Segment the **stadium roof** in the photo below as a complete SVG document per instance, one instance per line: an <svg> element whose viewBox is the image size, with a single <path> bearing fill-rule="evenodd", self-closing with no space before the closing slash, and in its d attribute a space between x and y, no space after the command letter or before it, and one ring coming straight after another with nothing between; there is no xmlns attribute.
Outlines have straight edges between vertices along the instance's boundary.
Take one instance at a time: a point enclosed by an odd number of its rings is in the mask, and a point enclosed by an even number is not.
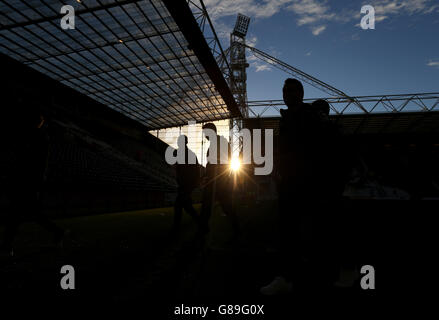
<svg viewBox="0 0 439 320"><path fill-rule="evenodd" d="M198 122L216 120L239 116L240 112L223 76L190 8L186 1L164 0L121 1L105 0L70 1L36 0L11 0L0 3L0 20L1 52L110 107L144 124L151 130L182 125L194 120ZM60 25L61 18L66 14L59 14L63 4L71 4L75 9L75 29L63 30Z"/></svg>

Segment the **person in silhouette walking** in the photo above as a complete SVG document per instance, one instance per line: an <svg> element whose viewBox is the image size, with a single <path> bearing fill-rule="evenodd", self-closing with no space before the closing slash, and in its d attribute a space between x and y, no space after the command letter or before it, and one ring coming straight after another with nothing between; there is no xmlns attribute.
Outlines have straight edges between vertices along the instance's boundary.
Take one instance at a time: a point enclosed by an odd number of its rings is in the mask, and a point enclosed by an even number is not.
<svg viewBox="0 0 439 320"><path fill-rule="evenodd" d="M233 181L230 176L230 170L231 148L226 138L217 134L217 127L212 123L208 123L203 126L203 131L210 143L207 153L207 158L206 173L204 177L204 185L201 215L201 233L206 235L209 231L209 222L215 201L218 201L224 213L231 221L234 232L233 238L239 237L240 229L233 203Z"/></svg>
<svg viewBox="0 0 439 320"><path fill-rule="evenodd" d="M16 126L16 135L12 147L12 152L14 159L13 168L10 168L8 186L8 192L10 207L7 218L4 236L3 248L9 255L13 256L13 243L18 231L19 226L26 221L33 221L39 224L53 234L53 239L56 245L61 245L64 237L64 230L59 227L45 216L42 211L42 195L47 173L49 148L46 120L37 106L32 105L32 107L23 106L24 110L21 121L21 125Z"/></svg>
<svg viewBox="0 0 439 320"><path fill-rule="evenodd" d="M177 155L176 178L178 186L178 192L174 207L174 231L178 232L180 229L183 209L199 224L199 216L193 206L191 196L193 191L199 184L200 169L196 155L187 147L188 139L184 134L178 137L178 150L174 150ZM182 155L181 157L177 156Z"/></svg>

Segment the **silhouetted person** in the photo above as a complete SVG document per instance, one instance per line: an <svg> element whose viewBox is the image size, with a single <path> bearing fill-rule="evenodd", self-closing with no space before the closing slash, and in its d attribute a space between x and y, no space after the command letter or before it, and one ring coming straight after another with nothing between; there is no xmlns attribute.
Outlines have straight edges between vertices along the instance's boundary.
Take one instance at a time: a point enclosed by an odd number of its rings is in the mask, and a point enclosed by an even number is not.
<svg viewBox="0 0 439 320"><path fill-rule="evenodd" d="M175 154L183 151L184 159L183 163L176 162L176 176L178 187L178 192L174 207L174 231L178 231L180 227L182 218L182 213L183 209L199 224L199 217L192 204L191 195L193 191L199 184L199 171L200 169L196 155L187 147L188 139L184 134L178 137L178 146L179 150L175 150Z"/></svg>
<svg viewBox="0 0 439 320"><path fill-rule="evenodd" d="M312 105L316 110L318 114L322 121L326 121L329 120L330 107L329 103L325 100L321 99L318 99L312 103Z"/></svg>
<svg viewBox="0 0 439 320"><path fill-rule="evenodd" d="M320 183L322 191L322 198L321 203L326 209L324 214L320 215L317 221L316 230L322 240L320 248L321 252L320 256L322 269L338 271L338 280L334 283L338 286L352 286L359 275L358 269L348 251L349 238L354 238L342 227L346 222L346 217L350 215L350 212L346 212L347 207L343 198L343 193L353 167L353 154L347 143L344 140L341 133L341 128L329 119L330 105L324 100L316 100L312 105L319 113L321 120L321 153L324 160L324 165L319 172L321 175ZM349 228L353 228L352 224Z"/></svg>
<svg viewBox="0 0 439 320"><path fill-rule="evenodd" d="M22 124L16 127L16 138L13 143L14 165L10 170L8 186L8 194L10 202L10 207L7 219L4 238L3 248L13 256L13 243L19 227L24 221L32 221L36 222L53 234L53 239L56 244L60 244L63 239L64 231L43 215L41 199L44 183L46 178L49 148L47 131L44 118L40 111L36 107L32 109L30 108L23 113Z"/></svg>
<svg viewBox="0 0 439 320"><path fill-rule="evenodd" d="M317 141L318 153L320 159L315 170L319 177L319 183L321 191L319 195L330 201L339 200L341 198L351 170L351 156L342 136L341 127L329 119L330 106L327 101L321 99L313 102L311 106L316 109L320 119L320 123L317 132Z"/></svg>
<svg viewBox="0 0 439 320"><path fill-rule="evenodd" d="M269 295L290 291L292 287L292 283L298 280L297 276L301 274L300 267L309 250L305 245L310 245L303 241L302 234L305 228L309 228L310 215L314 208L315 201L319 201L321 193L319 189L319 176L317 168L320 164L319 153L320 116L316 109L303 102L304 91L301 82L295 79L286 79L283 88L283 98L288 110L281 110L279 152L279 183L278 187L279 201L280 241L280 253L279 276L274 279L272 283L261 289L261 293Z"/></svg>
<svg viewBox="0 0 439 320"><path fill-rule="evenodd" d="M215 200L219 202L223 211L231 220L234 231L234 237L238 236L240 232L239 226L233 204L233 181L230 176L230 169L229 165L231 157L231 150L228 141L222 136L217 135L217 127L212 123L208 123L203 126L203 129L210 129L216 141L216 164L209 160L209 158L215 159L215 155L212 154L213 147L211 139L206 133L206 137L211 143L211 144L207 152L207 157L208 161L206 167L206 173L203 180L205 181L204 185L201 215L201 231L204 235L209 232L209 222L215 202ZM226 147L221 148L221 144Z"/></svg>

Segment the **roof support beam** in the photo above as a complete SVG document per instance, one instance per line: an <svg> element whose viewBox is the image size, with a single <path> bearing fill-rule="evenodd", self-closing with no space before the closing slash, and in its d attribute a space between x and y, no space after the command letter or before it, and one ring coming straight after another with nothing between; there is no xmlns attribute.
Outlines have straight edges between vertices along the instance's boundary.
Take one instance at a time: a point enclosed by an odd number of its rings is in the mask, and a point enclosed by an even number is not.
<svg viewBox="0 0 439 320"><path fill-rule="evenodd" d="M10 30L15 28L22 27L48 22L55 20L59 20L66 15L60 13L53 16L36 19L8 25L1 26L0 31L6 30ZM75 16L80 16L81 14L92 13L96 11L108 9L121 6L127 4L134 3L142 0L123 0L125 1L116 2L109 4L89 8L81 10L75 11Z"/></svg>
<svg viewBox="0 0 439 320"><path fill-rule="evenodd" d="M220 93L229 109L232 117L242 117L241 113L233 97L221 71L200 29L186 1L182 0L163 0L163 2L184 35L189 44L190 47L198 57L206 72L215 84L217 89Z"/></svg>

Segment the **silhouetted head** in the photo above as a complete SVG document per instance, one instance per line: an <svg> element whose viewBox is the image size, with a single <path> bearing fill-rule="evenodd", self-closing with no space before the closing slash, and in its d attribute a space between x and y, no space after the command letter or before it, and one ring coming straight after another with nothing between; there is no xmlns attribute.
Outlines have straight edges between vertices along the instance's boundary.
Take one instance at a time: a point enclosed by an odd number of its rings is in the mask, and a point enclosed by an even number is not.
<svg viewBox="0 0 439 320"><path fill-rule="evenodd" d="M283 88L283 99L288 108L298 106L303 102L304 92L303 86L301 82L300 81L296 79L289 78L285 80Z"/></svg>
<svg viewBox="0 0 439 320"><path fill-rule="evenodd" d="M186 135L181 135L178 137L177 144L179 148L185 148L188 143L188 139Z"/></svg>
<svg viewBox="0 0 439 320"><path fill-rule="evenodd" d="M215 125L212 123L208 123L204 125L203 125L202 129L204 130L205 129L209 129L215 132L215 134L217 133L217 129ZM207 135L206 134L206 139L209 140L209 136Z"/></svg>
<svg viewBox="0 0 439 320"><path fill-rule="evenodd" d="M329 104L326 100L321 99L314 101L312 104L312 106L316 108L319 113L320 114L324 116L329 116L330 109L330 105Z"/></svg>

